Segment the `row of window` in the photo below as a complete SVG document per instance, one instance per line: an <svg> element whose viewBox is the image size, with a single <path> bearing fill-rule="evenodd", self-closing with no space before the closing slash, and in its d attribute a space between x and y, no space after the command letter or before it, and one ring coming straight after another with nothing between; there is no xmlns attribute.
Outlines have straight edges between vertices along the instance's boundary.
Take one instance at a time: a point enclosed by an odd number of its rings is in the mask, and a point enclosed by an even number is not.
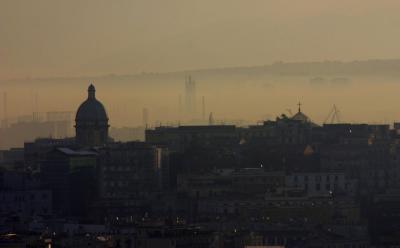
<svg viewBox="0 0 400 248"><path fill-rule="evenodd" d="M309 176L307 175L302 176L294 175L293 179L296 183L299 179L299 177L304 179L304 181L309 181ZM327 175L325 176L326 180L326 181L330 181L332 177L334 180L335 181L339 181L339 176L337 175ZM319 182L322 181L322 175L315 175L314 177L315 181Z"/></svg>
<svg viewBox="0 0 400 248"><path fill-rule="evenodd" d="M16 210L16 206L8 206L10 205L4 207L0 207L0 213L7 213L14 212L21 213L24 211L20 208L17 208ZM33 215L36 213L39 214L37 213L43 214L47 214L49 211L47 207L43 207L40 209L36 209L34 208L30 209L30 214Z"/></svg>
<svg viewBox="0 0 400 248"><path fill-rule="evenodd" d="M12 196L13 195L4 194L0 195L1 200L4 201L11 200L12 198L14 202L20 201L31 200L29 201L38 200L45 200L49 197L47 193L46 193L39 194L20 195L16 195Z"/></svg>

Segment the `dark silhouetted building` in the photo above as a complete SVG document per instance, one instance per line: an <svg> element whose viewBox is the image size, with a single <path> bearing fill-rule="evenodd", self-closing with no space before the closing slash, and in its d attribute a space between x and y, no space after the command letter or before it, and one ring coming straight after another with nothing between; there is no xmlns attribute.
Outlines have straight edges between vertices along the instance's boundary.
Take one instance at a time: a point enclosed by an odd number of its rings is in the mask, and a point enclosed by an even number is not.
<svg viewBox="0 0 400 248"><path fill-rule="evenodd" d="M101 146L107 143L108 139L108 128L109 130L108 120L109 120L105 109L102 103L97 100L95 96L95 87L91 84L88 89L88 96L87 100L82 103L79 108L76 115L76 140L77 144L84 147L88 147Z"/></svg>
<svg viewBox="0 0 400 248"><path fill-rule="evenodd" d="M66 216L70 214L77 216L87 216L87 210L91 201L96 197L97 185L96 177L97 157L97 153L92 151L76 151L69 148L55 148L55 149L47 153L45 158L41 163L40 169L42 186L43 188L51 190L53 193L53 203L55 212Z"/></svg>

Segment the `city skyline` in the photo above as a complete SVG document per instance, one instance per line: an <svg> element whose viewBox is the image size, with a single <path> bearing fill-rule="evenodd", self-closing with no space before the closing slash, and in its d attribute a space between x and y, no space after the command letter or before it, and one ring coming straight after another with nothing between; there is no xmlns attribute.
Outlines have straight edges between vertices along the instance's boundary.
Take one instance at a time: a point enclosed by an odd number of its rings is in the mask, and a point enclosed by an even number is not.
<svg viewBox="0 0 400 248"><path fill-rule="evenodd" d="M400 247L400 35L398 31L400 0L300 0L117 0L0 0L0 247L43 248L322 248L357 248Z"/></svg>

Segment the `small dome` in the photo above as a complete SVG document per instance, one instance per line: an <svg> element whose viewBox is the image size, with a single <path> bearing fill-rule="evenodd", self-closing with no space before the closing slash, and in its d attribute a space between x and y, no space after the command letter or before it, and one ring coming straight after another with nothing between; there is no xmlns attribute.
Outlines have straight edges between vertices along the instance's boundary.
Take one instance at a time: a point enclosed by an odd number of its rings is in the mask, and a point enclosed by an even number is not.
<svg viewBox="0 0 400 248"><path fill-rule="evenodd" d="M293 120L297 120L303 122L311 122L310 118L303 113L299 111L299 112L294 115L294 117L293 115L291 119Z"/></svg>
<svg viewBox="0 0 400 248"><path fill-rule="evenodd" d="M306 115L301 111L301 104L299 101L298 106L298 112L291 117L292 120L300 121L302 123L308 124L312 126L313 127L317 127L318 125L312 122L312 120Z"/></svg>
<svg viewBox="0 0 400 248"><path fill-rule="evenodd" d="M302 123L310 125L312 127L318 127L318 125L313 122L309 117L300 111L299 112L292 116L291 119L293 120L300 121Z"/></svg>
<svg viewBox="0 0 400 248"><path fill-rule="evenodd" d="M78 109L76 116L76 122L106 122L108 121L108 117L105 109L102 103L97 100L95 96L95 87L91 84L88 89L88 96L87 100L82 103Z"/></svg>

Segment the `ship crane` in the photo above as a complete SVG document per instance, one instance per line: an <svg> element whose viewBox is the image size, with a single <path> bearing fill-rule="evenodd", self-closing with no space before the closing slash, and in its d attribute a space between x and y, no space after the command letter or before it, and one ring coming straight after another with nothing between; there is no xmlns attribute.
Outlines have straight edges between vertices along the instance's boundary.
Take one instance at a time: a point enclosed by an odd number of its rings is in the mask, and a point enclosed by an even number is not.
<svg viewBox="0 0 400 248"><path fill-rule="evenodd" d="M330 111L324 122L324 124L329 124L340 123L340 112L336 105L333 105L333 107Z"/></svg>

